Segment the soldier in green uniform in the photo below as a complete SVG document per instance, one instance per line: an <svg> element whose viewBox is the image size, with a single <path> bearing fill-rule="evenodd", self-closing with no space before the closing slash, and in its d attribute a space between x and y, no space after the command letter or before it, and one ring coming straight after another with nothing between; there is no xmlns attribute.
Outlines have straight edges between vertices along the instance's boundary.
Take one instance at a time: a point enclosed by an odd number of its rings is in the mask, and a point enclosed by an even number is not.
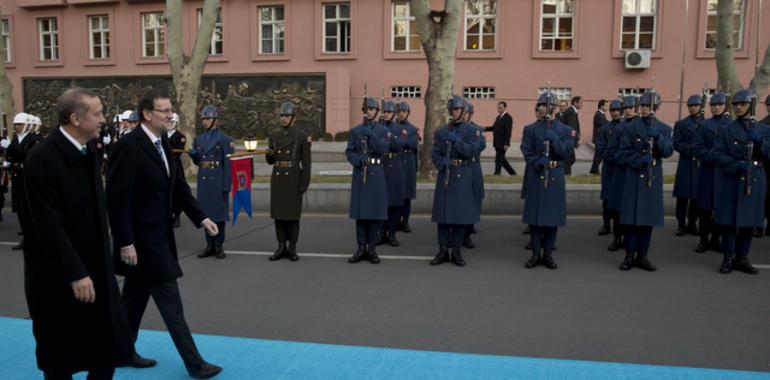
<svg viewBox="0 0 770 380"><path fill-rule="evenodd" d="M274 220L278 248L268 259L272 261L278 260L285 255L293 262L299 259L296 249L299 233L299 221L302 210L302 198L310 183L311 167L311 140L306 134L293 125L295 118L295 105L290 102L284 102L280 108L280 127L273 130L269 136L269 149L266 158L267 164L274 165L271 177L271 216Z"/></svg>

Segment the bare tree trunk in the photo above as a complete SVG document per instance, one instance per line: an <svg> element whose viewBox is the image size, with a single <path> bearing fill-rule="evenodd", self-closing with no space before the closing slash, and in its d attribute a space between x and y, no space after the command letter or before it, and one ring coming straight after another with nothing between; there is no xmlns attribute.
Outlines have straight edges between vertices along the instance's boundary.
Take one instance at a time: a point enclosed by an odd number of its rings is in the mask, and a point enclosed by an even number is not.
<svg viewBox="0 0 770 380"><path fill-rule="evenodd" d="M717 89L726 92L731 95L741 89L741 85L737 78L734 57L734 43L733 32L734 28L733 21L734 0L718 0L717 17L717 44L715 54L718 77L718 85Z"/></svg>
<svg viewBox="0 0 770 380"><path fill-rule="evenodd" d="M763 98L767 89L770 84L770 44L765 52L763 60L749 86L752 91L756 94L759 99Z"/></svg>
<svg viewBox="0 0 770 380"><path fill-rule="evenodd" d="M174 102L179 112L179 129L186 137L188 144L191 144L195 136L195 125L199 92L203 70L209 54L211 39L215 26L219 4L219 0L205 0L201 20L191 55L187 56L184 52L184 41L182 20L183 0L166 0L166 17L168 36L167 56L171 70L174 87ZM186 176L194 174L195 169L190 163L189 157L182 155Z"/></svg>
<svg viewBox="0 0 770 380"><path fill-rule="evenodd" d="M15 113L15 105L13 95L13 87L7 75L5 64L6 59L4 42L0 37L0 112L6 114L9 122L12 120ZM10 135L13 132L9 131L5 131Z"/></svg>
<svg viewBox="0 0 770 380"><path fill-rule="evenodd" d="M446 123L446 102L452 94L452 84L455 72L455 53L457 49L457 36L460 29L460 22L464 0L446 0L444 6L444 13L440 22L435 22L431 16L430 0L412 0L410 3L417 27L423 51L428 62L428 88L425 94L425 120L423 144L423 148L420 154L420 177L425 178L433 178L435 173L431 156L431 149L433 145L433 132Z"/></svg>

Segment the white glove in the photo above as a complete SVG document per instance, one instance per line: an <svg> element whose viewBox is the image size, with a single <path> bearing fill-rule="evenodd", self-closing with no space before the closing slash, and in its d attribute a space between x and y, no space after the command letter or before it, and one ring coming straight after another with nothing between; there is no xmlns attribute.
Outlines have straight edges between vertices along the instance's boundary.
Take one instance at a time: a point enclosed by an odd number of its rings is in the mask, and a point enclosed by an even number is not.
<svg viewBox="0 0 770 380"><path fill-rule="evenodd" d="M111 139L109 135L105 135L102 140L104 145L109 145L111 143Z"/></svg>
<svg viewBox="0 0 770 380"><path fill-rule="evenodd" d="M6 168L10 167L10 162L6 161L3 161L2 164L2 168Z"/></svg>
<svg viewBox="0 0 770 380"><path fill-rule="evenodd" d="M9 139L5 138L0 141L0 146L5 149L6 148L10 145L11 141Z"/></svg>

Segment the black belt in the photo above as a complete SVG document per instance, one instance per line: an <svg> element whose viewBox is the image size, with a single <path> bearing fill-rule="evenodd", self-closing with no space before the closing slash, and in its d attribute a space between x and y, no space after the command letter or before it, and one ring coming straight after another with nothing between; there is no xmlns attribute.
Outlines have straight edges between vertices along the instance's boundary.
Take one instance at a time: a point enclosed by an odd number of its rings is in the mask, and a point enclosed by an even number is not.
<svg viewBox="0 0 770 380"><path fill-rule="evenodd" d="M452 159L451 161L451 165L459 167L459 166L463 166L468 164L469 161L468 160L456 159Z"/></svg>
<svg viewBox="0 0 770 380"><path fill-rule="evenodd" d="M367 164L372 165L378 165L382 164L382 160L379 158L368 158L367 160Z"/></svg>
<svg viewBox="0 0 770 380"><path fill-rule="evenodd" d="M390 159L398 158L399 157L399 153L393 152L388 152L390 153L386 153L386 157Z"/></svg>
<svg viewBox="0 0 770 380"><path fill-rule="evenodd" d="M415 151L411 149L404 149L404 151L402 152L407 153L412 153Z"/></svg>

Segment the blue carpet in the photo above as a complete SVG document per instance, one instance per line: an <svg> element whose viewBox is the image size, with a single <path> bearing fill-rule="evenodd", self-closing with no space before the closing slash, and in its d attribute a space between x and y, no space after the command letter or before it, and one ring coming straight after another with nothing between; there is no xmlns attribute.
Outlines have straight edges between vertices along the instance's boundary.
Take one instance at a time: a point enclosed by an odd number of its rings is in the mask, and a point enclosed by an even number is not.
<svg viewBox="0 0 770 380"><path fill-rule="evenodd" d="M223 366L226 370L216 379L446 379L653 379L770 379L770 373L664 366L499 356L318 344L200 335L196 335L195 339L204 357L211 362ZM43 378L35 364L31 321L0 317L0 380ZM158 359L158 367L143 370L118 369L115 379L189 379L167 332L141 331L137 348L144 356ZM86 374L79 374L75 379L84 379Z"/></svg>

